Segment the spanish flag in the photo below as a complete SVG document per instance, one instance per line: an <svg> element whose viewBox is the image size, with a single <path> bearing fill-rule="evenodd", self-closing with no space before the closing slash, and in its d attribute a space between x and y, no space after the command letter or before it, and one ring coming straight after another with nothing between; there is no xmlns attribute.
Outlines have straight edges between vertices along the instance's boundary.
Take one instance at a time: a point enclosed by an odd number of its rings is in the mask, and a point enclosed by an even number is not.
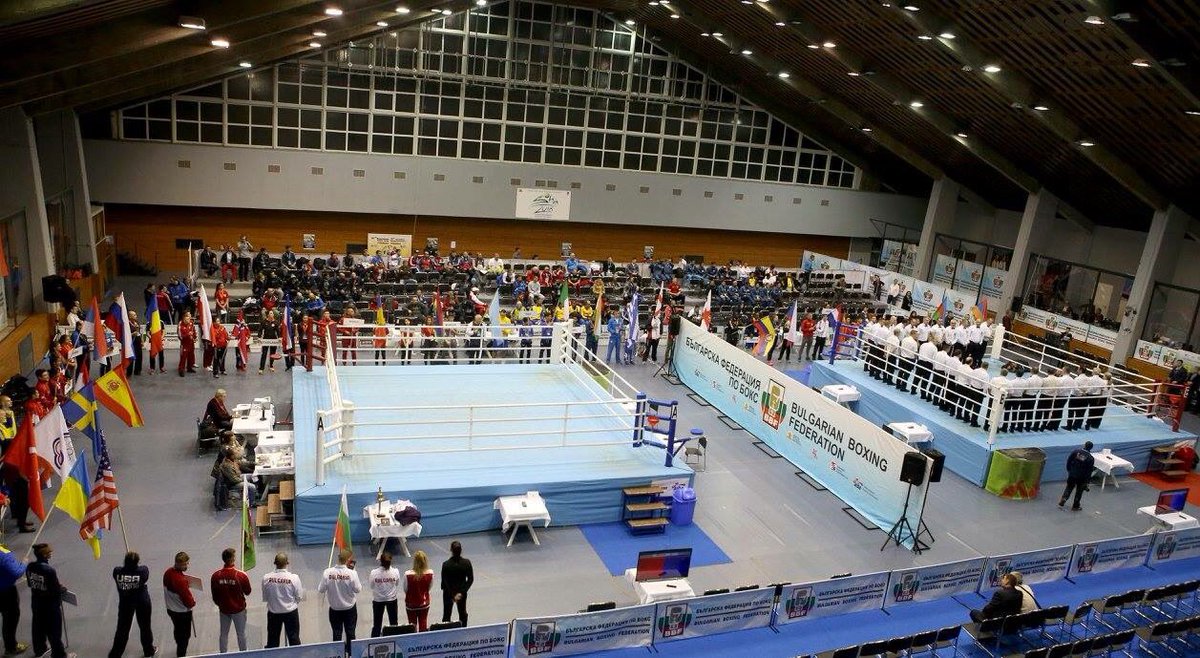
<svg viewBox="0 0 1200 658"><path fill-rule="evenodd" d="M118 366L99 378L95 380L94 392L97 402L105 407L130 427L143 427L143 417L126 378L123 367Z"/></svg>

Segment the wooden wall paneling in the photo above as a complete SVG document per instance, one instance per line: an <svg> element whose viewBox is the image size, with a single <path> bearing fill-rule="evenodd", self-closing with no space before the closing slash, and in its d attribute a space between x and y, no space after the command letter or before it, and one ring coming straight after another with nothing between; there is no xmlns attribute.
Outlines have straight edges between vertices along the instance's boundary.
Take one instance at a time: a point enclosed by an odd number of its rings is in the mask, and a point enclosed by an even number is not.
<svg viewBox="0 0 1200 658"><path fill-rule="evenodd" d="M263 209L231 209L107 204L106 228L115 237L117 250L133 253L167 271L184 271L187 251L174 248L176 239L200 237L215 248L222 243L233 243L244 233L256 247L264 246L274 253L291 244L298 252L302 233L317 234L317 254L342 253L347 243L365 243L367 233L412 234L415 247L422 247L427 237L438 237L443 253L449 253L452 240L458 249L510 257L515 246L520 246L524 257L558 258L561 242L570 242L580 258L601 259L611 256L621 262L641 257L644 245L654 245L656 257L676 260L680 255L701 254L710 262L724 262L734 259L756 264L798 267L804 249L830 254L848 254L850 239L845 237L725 230L668 228L643 226L400 215L333 213Z"/></svg>
<svg viewBox="0 0 1200 658"><path fill-rule="evenodd" d="M29 374L21 372L21 367L19 355L19 348L22 342L28 338L32 339L32 352L35 363L45 355L49 348L54 323L53 316L49 314L36 314L27 318L22 322L11 332L0 340L0 381L5 381L12 376L18 374Z"/></svg>

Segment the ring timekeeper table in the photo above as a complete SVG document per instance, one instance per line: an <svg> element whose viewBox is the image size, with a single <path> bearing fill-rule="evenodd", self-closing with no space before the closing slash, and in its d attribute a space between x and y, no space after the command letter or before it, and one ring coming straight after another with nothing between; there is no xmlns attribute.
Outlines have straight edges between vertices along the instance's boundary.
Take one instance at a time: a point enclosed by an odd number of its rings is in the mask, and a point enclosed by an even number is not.
<svg viewBox="0 0 1200 658"><path fill-rule="evenodd" d="M1120 488L1113 470L1119 469L1123 469L1130 473L1134 472L1134 467L1132 463L1106 450L1092 453L1095 469L1103 474L1102 481L1102 491L1111 478L1115 488Z"/></svg>
<svg viewBox="0 0 1200 658"><path fill-rule="evenodd" d="M634 584L634 589L640 605L695 597L695 593L687 578L678 578L661 580L645 581L640 582L636 580L636 568L630 568L625 571L624 575L626 579Z"/></svg>
<svg viewBox="0 0 1200 658"><path fill-rule="evenodd" d="M839 404L845 404L860 400L860 393L854 386L841 384L830 384L821 388L821 393L826 397L834 401Z"/></svg>
<svg viewBox="0 0 1200 658"><path fill-rule="evenodd" d="M1160 514L1156 513L1157 508L1155 505L1142 507L1137 510L1139 514L1151 517L1155 525L1144 534L1149 534L1157 530L1180 530L1200 527L1200 521L1188 514L1181 512L1172 512Z"/></svg>
<svg viewBox="0 0 1200 658"><path fill-rule="evenodd" d="M410 500L400 499L393 502L385 501L368 505L363 508L362 515L370 520L370 534L373 542L380 541L376 560L381 556L389 538L398 538L404 556L411 557L406 540L409 537L419 537L422 531L421 522L415 522L404 525L395 520L394 512L412 505Z"/></svg>
<svg viewBox="0 0 1200 658"><path fill-rule="evenodd" d="M520 527L526 527L535 545L541 545L533 526L533 521L542 520L545 528L549 526L551 518L544 500L537 491L530 491L522 495L501 497L496 499L494 503L494 508L500 511L502 523L501 529L502 533L507 532L511 525L512 532L505 547L511 546Z"/></svg>
<svg viewBox="0 0 1200 658"><path fill-rule="evenodd" d="M238 404L232 411L232 431L238 435L257 435L263 432L268 432L273 429L275 422L275 412L273 405L265 408L258 404Z"/></svg>

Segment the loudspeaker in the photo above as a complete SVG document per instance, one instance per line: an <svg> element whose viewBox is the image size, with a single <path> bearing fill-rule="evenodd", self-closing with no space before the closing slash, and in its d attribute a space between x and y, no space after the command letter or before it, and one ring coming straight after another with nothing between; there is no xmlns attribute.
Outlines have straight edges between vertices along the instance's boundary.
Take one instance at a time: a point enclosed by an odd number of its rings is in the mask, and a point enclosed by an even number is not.
<svg viewBox="0 0 1200 658"><path fill-rule="evenodd" d="M677 336L681 330L681 316L677 313L672 315L669 328L669 335L672 337Z"/></svg>
<svg viewBox="0 0 1200 658"><path fill-rule="evenodd" d="M1012 301L1011 308L1012 312L1016 313L1020 312L1023 306L1023 299L1019 296L1014 296Z"/></svg>
<svg viewBox="0 0 1200 658"><path fill-rule="evenodd" d="M49 275L42 278L43 292L43 300L48 303L57 303L62 305L69 310L74 304L76 300L76 293L69 285L65 277L58 275Z"/></svg>
<svg viewBox="0 0 1200 658"><path fill-rule="evenodd" d="M922 449L922 453L929 458L932 462L929 474L928 481L932 483L940 482L944 466L945 456L941 451L931 447Z"/></svg>
<svg viewBox="0 0 1200 658"><path fill-rule="evenodd" d="M924 483L925 469L927 462L927 457L919 452L910 452L905 454L902 464L900 474L900 481L918 486Z"/></svg>

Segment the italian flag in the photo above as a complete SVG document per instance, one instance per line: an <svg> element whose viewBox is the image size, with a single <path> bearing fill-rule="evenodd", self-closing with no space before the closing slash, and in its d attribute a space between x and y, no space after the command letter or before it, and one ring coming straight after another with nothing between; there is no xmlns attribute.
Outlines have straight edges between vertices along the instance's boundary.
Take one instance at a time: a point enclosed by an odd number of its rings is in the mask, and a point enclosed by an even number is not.
<svg viewBox="0 0 1200 658"><path fill-rule="evenodd" d="M335 525L333 541L335 546L338 550L351 548L352 544L350 532L350 521L348 513L348 507L345 487L344 485L341 497L340 506Z"/></svg>

